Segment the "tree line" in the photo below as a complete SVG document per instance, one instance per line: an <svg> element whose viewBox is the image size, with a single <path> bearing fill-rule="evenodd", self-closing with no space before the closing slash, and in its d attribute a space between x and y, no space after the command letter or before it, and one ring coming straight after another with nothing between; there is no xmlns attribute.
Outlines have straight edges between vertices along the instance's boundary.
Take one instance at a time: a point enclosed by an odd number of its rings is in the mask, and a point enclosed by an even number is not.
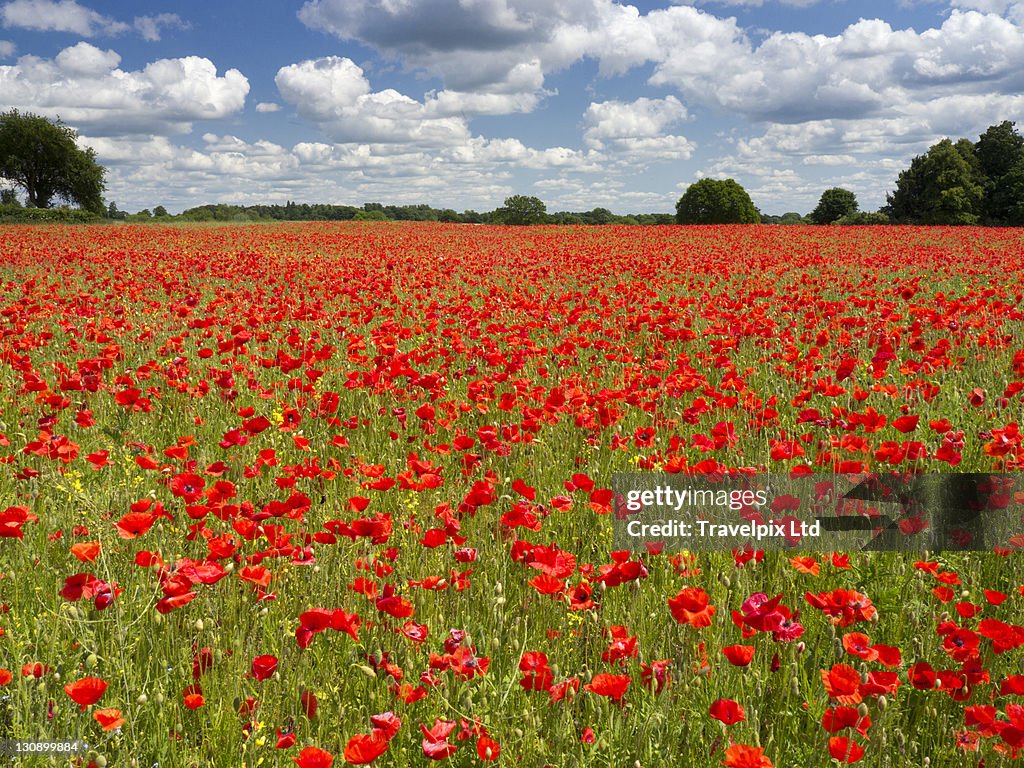
<svg viewBox="0 0 1024 768"><path fill-rule="evenodd" d="M890 224L1024 226L1024 139L1010 120L991 126L976 140L942 138L900 172L884 206L876 211L860 211L854 192L836 186L823 192L815 209L805 215L792 211L779 216L762 215L742 185L731 179L704 178L689 186L677 202L675 213L641 213L617 216L602 206L583 212L562 211L549 213L544 202L535 196L511 195L494 211L482 212L417 205L389 205L373 202L360 206L288 202L283 205L201 205L171 216L162 205L132 213L119 210L115 202L104 205L105 169L97 163L94 151L77 147L77 133L60 121L12 110L0 114L0 220L86 220L91 217L133 221L164 220L195 221L431 221L476 224L532 225L537 224L716 224L739 223L812 224ZM47 215L55 203L76 204L80 211L59 208ZM25 194L24 205L18 195L19 189Z"/></svg>

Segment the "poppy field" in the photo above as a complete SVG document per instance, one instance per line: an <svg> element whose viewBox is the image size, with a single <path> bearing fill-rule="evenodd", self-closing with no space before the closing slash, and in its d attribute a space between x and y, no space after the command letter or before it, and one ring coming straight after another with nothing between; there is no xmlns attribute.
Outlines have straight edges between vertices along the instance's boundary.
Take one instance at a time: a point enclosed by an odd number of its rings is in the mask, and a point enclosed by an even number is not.
<svg viewBox="0 0 1024 768"><path fill-rule="evenodd" d="M1024 568L1016 546L985 553L623 552L611 547L612 472L851 472L920 469L936 472L1024 471L1024 235L1011 229L876 227L500 227L430 224L308 224L262 226L5 227L0 238L0 741L85 741L77 754L0 758L19 765L130 766L449 766L608 767L998 766L1024 759Z"/></svg>

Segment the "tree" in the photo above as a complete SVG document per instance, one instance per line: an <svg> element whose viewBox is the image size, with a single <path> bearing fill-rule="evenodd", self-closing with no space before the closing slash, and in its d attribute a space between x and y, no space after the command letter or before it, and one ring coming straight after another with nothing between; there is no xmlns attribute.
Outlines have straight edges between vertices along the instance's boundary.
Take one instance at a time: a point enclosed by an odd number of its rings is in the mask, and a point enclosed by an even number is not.
<svg viewBox="0 0 1024 768"><path fill-rule="evenodd" d="M713 224L760 223L760 217L747 192L733 179L719 180L704 178L689 187L676 204L676 222L680 224Z"/></svg>
<svg viewBox="0 0 1024 768"><path fill-rule="evenodd" d="M829 224L845 216L849 216L857 211L858 205L855 194L851 191L836 187L828 189L823 192L816 208L809 215L812 222L819 225Z"/></svg>
<svg viewBox="0 0 1024 768"><path fill-rule="evenodd" d="M165 217L169 215L167 209L163 206L158 204L153 210L153 217Z"/></svg>
<svg viewBox="0 0 1024 768"><path fill-rule="evenodd" d="M980 217L983 190L976 171L950 139L946 138L932 146L926 154L914 157L909 168L899 174L896 190L887 196L886 212L898 223L943 225L976 224Z"/></svg>
<svg viewBox="0 0 1024 768"><path fill-rule="evenodd" d="M1024 157L1021 157L998 181L987 201L991 211L998 211L999 219L991 219L991 223L1009 226L1024 226Z"/></svg>
<svg viewBox="0 0 1024 768"><path fill-rule="evenodd" d="M546 205L537 197L521 195L513 195L505 199L503 206L495 210L494 214L498 223L510 225L534 225L543 223L546 219Z"/></svg>
<svg viewBox="0 0 1024 768"><path fill-rule="evenodd" d="M0 205L21 208L21 203L17 196L15 190L7 188L0 190Z"/></svg>
<svg viewBox="0 0 1024 768"><path fill-rule="evenodd" d="M1011 220L1019 221L1013 211L1020 199L1016 176L1011 177L1011 171L1024 160L1024 138L1015 129L1015 124L1010 121L1004 121L998 125L990 126L974 146L984 180L983 212L986 223L997 224L1011 224Z"/></svg>
<svg viewBox="0 0 1024 768"><path fill-rule="evenodd" d="M30 206L47 209L55 199L76 203L82 208L98 213L104 213L101 194L105 187L104 180L105 169L96 162L95 153L91 148L83 150L76 145L77 133L59 120L53 122L41 116L11 110L0 115L0 178L5 178L25 190Z"/></svg>

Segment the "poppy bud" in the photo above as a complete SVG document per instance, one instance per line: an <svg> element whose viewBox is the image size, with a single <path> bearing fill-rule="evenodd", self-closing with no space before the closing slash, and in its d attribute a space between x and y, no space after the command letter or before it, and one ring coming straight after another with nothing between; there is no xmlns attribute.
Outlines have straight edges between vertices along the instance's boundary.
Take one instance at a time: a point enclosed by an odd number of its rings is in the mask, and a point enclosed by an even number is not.
<svg viewBox="0 0 1024 768"><path fill-rule="evenodd" d="M869 710L867 704L862 701L858 706L858 713L861 717L865 717L869 714Z"/></svg>
<svg viewBox="0 0 1024 768"><path fill-rule="evenodd" d="M887 708L888 704L887 698L882 694L878 699L878 707L881 712L885 712Z"/></svg>

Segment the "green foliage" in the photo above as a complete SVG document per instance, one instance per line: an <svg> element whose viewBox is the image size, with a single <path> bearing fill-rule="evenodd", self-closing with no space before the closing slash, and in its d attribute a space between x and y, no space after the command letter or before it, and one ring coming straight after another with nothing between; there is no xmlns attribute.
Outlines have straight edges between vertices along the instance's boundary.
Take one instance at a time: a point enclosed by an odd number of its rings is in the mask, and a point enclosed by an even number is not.
<svg viewBox="0 0 1024 768"><path fill-rule="evenodd" d="M984 180L983 216L986 223L998 225L1022 225L1019 210L1024 203L1019 181L1019 173L1014 172L1024 160L1024 138L1016 131L1014 122L1004 121L998 125L990 126L974 146Z"/></svg>
<svg viewBox="0 0 1024 768"><path fill-rule="evenodd" d="M494 223L520 226L542 224L547 220L546 211L546 205L537 197L521 195L513 195L505 199L504 205L494 211L493 219Z"/></svg>
<svg viewBox="0 0 1024 768"><path fill-rule="evenodd" d="M990 223L1008 226L1024 226L1024 157L1021 157L993 186L991 194L986 198L991 216Z"/></svg>
<svg viewBox="0 0 1024 768"><path fill-rule="evenodd" d="M48 208L33 208L25 207L19 205L0 205L0 224L62 223L66 224L91 223L102 221L101 216L90 211L66 207Z"/></svg>
<svg viewBox="0 0 1024 768"><path fill-rule="evenodd" d="M718 180L705 178L690 186L676 204L676 222L680 224L718 224L759 223L760 217L747 192L733 179Z"/></svg>
<svg viewBox="0 0 1024 768"><path fill-rule="evenodd" d="M852 215L857 211L858 207L856 196L852 191L837 187L825 190L822 194L817 206L809 215L811 221L817 225L829 224L843 217Z"/></svg>
<svg viewBox="0 0 1024 768"><path fill-rule="evenodd" d="M844 216L831 223L844 226L853 225L886 225L892 223L888 215L881 211L873 212L859 211Z"/></svg>
<svg viewBox="0 0 1024 768"><path fill-rule="evenodd" d="M965 157L963 151L946 138L932 146L926 154L915 157L908 169L900 173L895 191L888 196L887 213L898 223L938 225L977 224L980 219L983 191L977 171Z"/></svg>
<svg viewBox="0 0 1024 768"><path fill-rule="evenodd" d="M104 180L105 169L96 163L94 150L77 148L77 133L59 121L53 122L41 116L11 110L0 115L0 178L4 178L25 190L30 206L37 208L49 208L55 199L77 204L83 209L102 214L103 206L101 194L105 187Z"/></svg>
<svg viewBox="0 0 1024 768"><path fill-rule="evenodd" d="M153 210L153 217L165 217L169 215L167 209L163 206L158 204Z"/></svg>
<svg viewBox="0 0 1024 768"><path fill-rule="evenodd" d="M354 220L361 221L389 221L383 210L376 210L364 211L359 211L354 215Z"/></svg>
<svg viewBox="0 0 1024 768"><path fill-rule="evenodd" d="M0 190L0 205L21 208L22 206L20 201L14 189L5 188L5 189Z"/></svg>

